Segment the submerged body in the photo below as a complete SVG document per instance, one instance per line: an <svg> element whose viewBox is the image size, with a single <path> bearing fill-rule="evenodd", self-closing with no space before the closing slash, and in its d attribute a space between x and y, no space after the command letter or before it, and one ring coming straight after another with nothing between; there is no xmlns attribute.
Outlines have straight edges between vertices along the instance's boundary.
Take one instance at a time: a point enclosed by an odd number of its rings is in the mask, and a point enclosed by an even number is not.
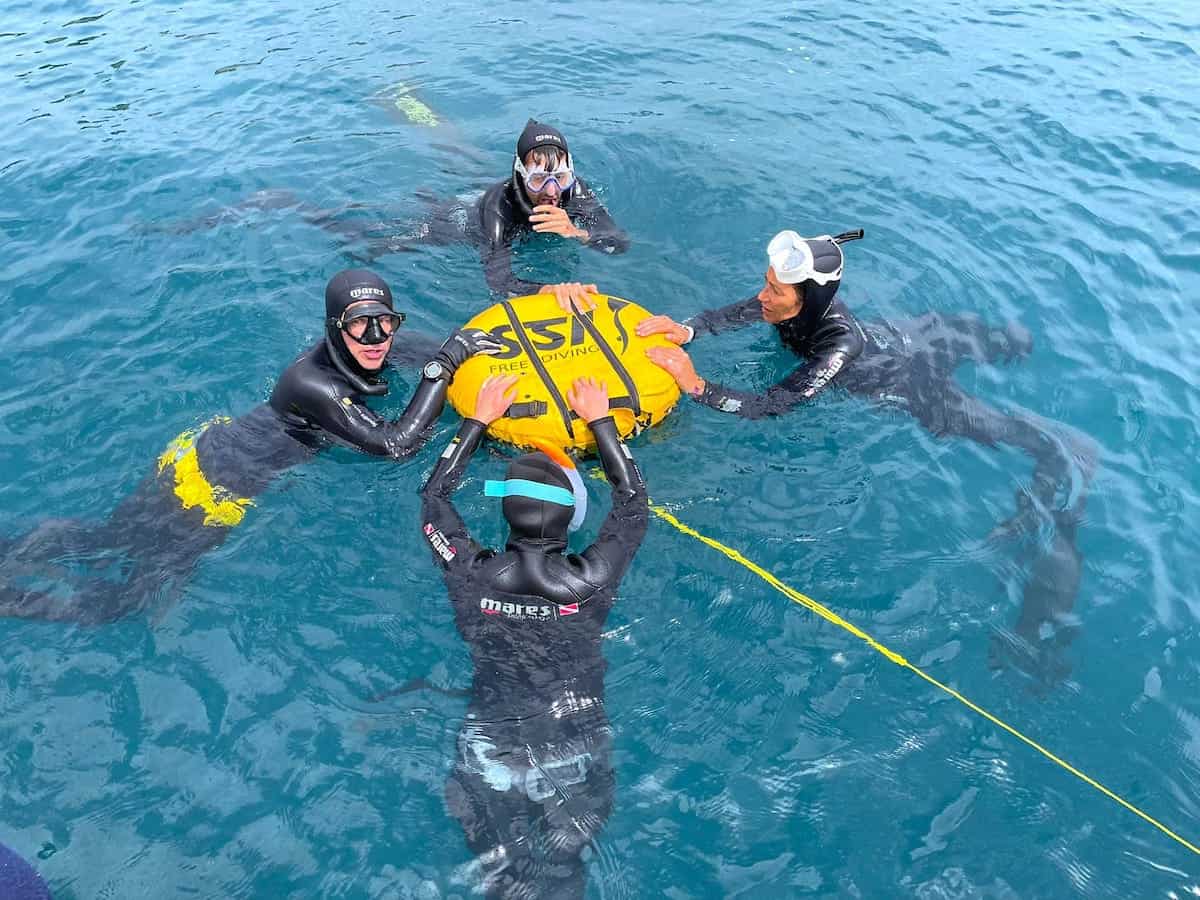
<svg viewBox="0 0 1200 900"><path fill-rule="evenodd" d="M417 225L400 221L371 223L344 218L341 211L328 211L295 204L305 220L344 239L364 245L355 255L369 262L391 253L412 251L422 244L436 246L469 243L478 249L488 288L502 298L540 293L544 283L519 278L512 270L513 246L534 236L533 210L519 185L511 178L495 183L476 198L430 199L428 216ZM607 254L622 254L629 248L629 240L585 181L579 178L570 192L563 197L561 206L573 225L590 233L583 245Z"/></svg>
<svg viewBox="0 0 1200 900"><path fill-rule="evenodd" d="M1061 424L1049 422L1026 410L1003 411L961 389L952 376L962 361L996 363L1023 358L1031 351L1031 338L1021 326L991 327L976 316L928 314L909 322L861 324L840 299L829 297L827 302L771 324L783 344L803 360L791 373L764 391L744 391L699 378L690 394L699 402L716 410L751 419L780 415L810 401L834 384L875 404L905 411L937 438L962 437L987 446L1008 445L1027 453L1034 465L1031 488L1017 491L1018 512L1009 522L1034 535L1042 522L1051 528L1048 540L1036 548L1015 631L1021 641L1013 645L998 641L993 648L993 664L1008 656L1040 678L1057 680L1067 671L1057 652L1077 633L1072 613L1081 576L1082 559L1076 539L1097 457L1093 442ZM700 314L681 325L692 335L715 335L764 321L764 305L759 296Z"/></svg>
<svg viewBox="0 0 1200 900"><path fill-rule="evenodd" d="M597 836L611 812L614 783L611 762L612 731L604 707L604 663L600 637L617 588L643 538L648 522L647 494L640 475L609 417L591 422L612 490L612 507L595 542L581 554L564 554L566 527L515 531L502 554L476 545L449 498L486 429L482 423L467 419L422 491L423 533L443 571L459 632L470 648L475 667L468 712L459 735L457 762L445 790L449 810L461 823L469 845L481 864L489 898L582 898L585 889L584 850Z"/></svg>
<svg viewBox="0 0 1200 900"><path fill-rule="evenodd" d="M530 120L517 141L511 176L488 187L479 194L446 199L420 195L430 208L419 223L398 221L374 222L346 215L363 209L363 204L353 203L338 209L322 209L304 204L292 195L279 191L261 192L233 209L174 228L179 233L241 217L246 211L292 208L307 222L361 247L352 253L369 261L390 253L412 251L422 244L439 246L466 242L478 248L488 288L502 298L540 293L547 285L518 278L512 270L512 246L538 233L557 236L608 254L625 253L630 242L588 184L575 174L565 138L555 127ZM579 299L587 310L586 292L578 290Z"/></svg>
<svg viewBox="0 0 1200 900"><path fill-rule="evenodd" d="M541 284L518 278L512 271L512 245L533 235L533 208L514 177L490 187L480 199L468 220L470 226L465 233L466 238L478 247L486 281L490 290L499 295L512 297L541 292ZM584 246L609 254L625 253L630 241L585 181L581 177L563 197L560 205L574 226L589 233Z"/></svg>

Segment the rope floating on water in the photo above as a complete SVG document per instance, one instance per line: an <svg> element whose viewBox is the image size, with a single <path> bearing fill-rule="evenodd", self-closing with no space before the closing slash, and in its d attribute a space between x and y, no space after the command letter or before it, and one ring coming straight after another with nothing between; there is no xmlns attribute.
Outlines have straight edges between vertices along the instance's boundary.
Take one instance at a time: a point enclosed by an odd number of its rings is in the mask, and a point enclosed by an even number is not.
<svg viewBox="0 0 1200 900"><path fill-rule="evenodd" d="M738 551L699 532L682 522L664 507L651 504L650 509L653 514L682 533L696 539L752 572L788 598L829 622L848 632L893 663L910 671L998 727L1009 733L1063 769L1117 803L1195 854L1200 855L1200 848L1179 835L1157 820L1020 731L932 676L825 606L785 584L768 571L745 557Z"/></svg>

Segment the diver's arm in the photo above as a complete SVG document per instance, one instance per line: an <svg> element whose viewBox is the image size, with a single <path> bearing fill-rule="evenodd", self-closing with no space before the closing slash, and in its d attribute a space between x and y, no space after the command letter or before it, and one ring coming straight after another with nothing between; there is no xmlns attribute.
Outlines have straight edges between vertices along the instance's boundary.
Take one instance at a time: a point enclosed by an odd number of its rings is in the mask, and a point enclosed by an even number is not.
<svg viewBox="0 0 1200 900"><path fill-rule="evenodd" d="M480 255L486 281L491 291L503 297L509 297L536 294L540 291L541 285L519 279L512 271L512 232L515 227L511 205L505 198L505 184L494 185L481 199L479 207Z"/></svg>
<svg viewBox="0 0 1200 900"><path fill-rule="evenodd" d="M762 307L756 295L720 308L705 311L682 322L683 326L692 330L692 337L701 334L715 335L745 327L762 321Z"/></svg>
<svg viewBox="0 0 1200 900"><path fill-rule="evenodd" d="M568 211L574 223L585 231L586 235L580 238L585 246L610 254L621 254L627 251L631 243L627 234L619 228L606 208L583 180L579 179Z"/></svg>
<svg viewBox="0 0 1200 900"><path fill-rule="evenodd" d="M432 549L435 559L445 570L450 570L455 563L474 559L481 549L471 538L465 525L450 499L471 457L479 445L487 427L480 421L464 419L454 439L442 453L429 478L421 490L423 532Z"/></svg>
<svg viewBox="0 0 1200 900"><path fill-rule="evenodd" d="M486 282L493 292L503 297L512 297L536 294L541 291L542 284L527 281L519 278L512 272L512 257L511 242L504 240L485 243L480 252Z"/></svg>
<svg viewBox="0 0 1200 900"><path fill-rule="evenodd" d="M746 419L756 419L783 414L797 406L811 400L826 388L848 360L845 354L836 353L807 362L762 394L740 391L706 380L700 394L692 395L697 401L720 411L733 413Z"/></svg>
<svg viewBox="0 0 1200 900"><path fill-rule="evenodd" d="M403 415L399 419L389 422L350 395L340 383L331 381L309 393L308 401L301 410L305 416L330 434L360 451L372 455L404 459L416 453L426 442L433 424L441 413L446 395L448 383L446 379L422 379Z"/></svg>
<svg viewBox="0 0 1200 900"><path fill-rule="evenodd" d="M645 484L628 448L619 438L614 421L611 416L592 421L589 426L597 442L599 455L611 487L612 507L601 528L597 540L580 555L586 566L581 574L590 582L598 586L615 587L625 573L644 537L648 524L648 498Z"/></svg>
<svg viewBox="0 0 1200 900"><path fill-rule="evenodd" d="M734 413L744 418L755 419L782 414L816 397L831 383L842 369L862 352L863 341L860 333L840 322L831 322L824 335L818 333L812 350L806 361L780 382L761 394L737 391L703 379L684 389L698 401L720 411Z"/></svg>

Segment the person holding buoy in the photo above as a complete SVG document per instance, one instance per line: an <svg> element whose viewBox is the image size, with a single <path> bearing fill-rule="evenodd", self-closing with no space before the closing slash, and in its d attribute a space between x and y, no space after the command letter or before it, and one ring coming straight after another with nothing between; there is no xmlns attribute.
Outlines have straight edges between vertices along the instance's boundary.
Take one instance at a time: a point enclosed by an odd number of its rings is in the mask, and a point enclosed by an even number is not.
<svg viewBox="0 0 1200 900"><path fill-rule="evenodd" d="M595 540L579 554L568 552L568 535L582 524L586 511L587 489L571 461L555 449L522 455L510 463L504 480L485 482L484 495L500 499L510 532L503 552L478 545L450 499L489 424L501 416L514 399L517 377L489 376L479 390L472 417L465 419L422 489L422 532L445 579L459 632L470 648L475 666L469 706L459 734L457 761L446 787L446 801L483 869L486 895L495 898L583 898L585 887L585 851L598 835L613 808L612 730L604 710L604 662L600 640L616 591L646 533L649 513L646 487L628 448L621 442L609 410L607 385L589 377L574 381L567 401L593 434L611 489L612 505Z"/></svg>
<svg viewBox="0 0 1200 900"><path fill-rule="evenodd" d="M929 313L911 322L861 324L837 295L844 269L843 243L863 237L862 231L806 238L788 229L775 235L766 248L768 263L762 288L751 298L677 322L661 314L638 323L639 336L664 335L674 346L649 347L647 357L674 377L681 391L707 407L749 420L783 414L815 399L835 384L882 407L904 410L937 437L962 437L987 446L1003 444L1022 450L1034 463L1032 489L1017 490L1018 513L1001 528L1035 533L1043 520L1051 525L1051 541L1040 549L1027 582L1016 632L1024 646L1012 646L999 639L993 647L993 664L1009 659L1045 678L1059 679L1067 671L1058 653L1078 632L1072 613L1081 575L1082 559L1075 540L1098 455L1094 442L1085 435L1021 409L1005 413L955 384L954 371L964 361L993 363L1023 358L1032 351L1030 334L1015 322L997 328L972 315ZM683 346L699 335L716 335L759 322L771 324L782 343L802 360L782 381L762 391L739 390L700 376Z"/></svg>
<svg viewBox="0 0 1200 900"><path fill-rule="evenodd" d="M345 270L332 277L325 291L325 336L285 370L267 402L236 418L217 417L179 435L159 457L155 470L102 521L54 520L43 522L22 538L8 539L0 563L0 615L91 624L109 623L146 607L163 595L173 597L200 558L223 543L278 474L336 445L379 457L405 461L423 446L443 407L449 383L458 367L474 354L498 351L502 344L478 329L458 330L439 348L426 337L399 331L405 315L395 308L390 288L378 275L365 270ZM390 422L369 407L366 400L387 394L386 363L394 359L407 364L428 352L422 377L403 415Z"/></svg>

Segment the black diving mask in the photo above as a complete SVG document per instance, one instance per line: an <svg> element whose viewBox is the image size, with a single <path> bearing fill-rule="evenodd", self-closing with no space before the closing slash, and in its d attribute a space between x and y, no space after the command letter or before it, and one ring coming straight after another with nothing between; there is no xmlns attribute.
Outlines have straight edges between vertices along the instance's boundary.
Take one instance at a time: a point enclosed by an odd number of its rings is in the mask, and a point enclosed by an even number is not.
<svg viewBox="0 0 1200 900"><path fill-rule="evenodd" d="M399 327L405 320L405 314L393 310L381 303L369 303L346 310L338 319L332 321L333 325L358 344L371 346L384 343L391 338Z"/></svg>

